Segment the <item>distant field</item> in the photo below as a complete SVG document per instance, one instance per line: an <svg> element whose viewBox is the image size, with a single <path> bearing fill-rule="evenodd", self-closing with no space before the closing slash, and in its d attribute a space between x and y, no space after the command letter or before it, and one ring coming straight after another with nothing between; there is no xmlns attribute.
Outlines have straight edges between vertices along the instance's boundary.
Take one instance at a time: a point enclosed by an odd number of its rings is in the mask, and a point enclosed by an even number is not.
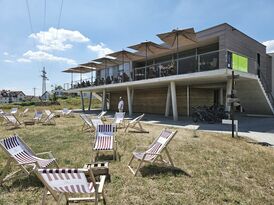
<svg viewBox="0 0 274 205"><path fill-rule="evenodd" d="M151 132L147 134L124 134L122 129L119 130L117 136L120 161L110 161L111 183L106 183L106 197L108 205L153 205L208 204L274 204L274 149L252 144L243 139L232 139L230 136L203 132L197 132L198 137L193 137L193 132L185 129L179 129L177 134L169 146L170 153L178 170L174 172L168 168L148 165L141 169L142 176L134 177L128 168L127 164L135 147L149 145L158 134L163 127L161 126L144 124L144 127ZM91 161L92 152L91 143L93 139L92 135L80 131L82 123L78 115L74 118L56 118L57 126L45 126L39 125L24 127L14 130L6 130L0 125L0 139L17 132L35 152L41 152L51 150L58 159L60 167L81 167L86 163ZM35 176L30 176L11 181L0 188L0 204L41 204L43 187ZM6 157L0 150L0 173L5 163ZM52 197L48 195L48 204L54 204ZM34 113L30 113L26 118L30 118Z"/></svg>
<svg viewBox="0 0 274 205"><path fill-rule="evenodd" d="M60 99L56 100L61 104L59 105L50 106L49 109L58 110L62 109L65 107L69 109L80 109L81 107L81 101L80 97L70 97L66 99ZM31 105L31 102L25 102L21 103L17 103L5 104L0 104L0 109L3 109L7 111L14 107L22 108L22 110L27 107L34 108L38 110L41 109L41 110L45 109L45 106L37 106ZM92 108L97 108L101 107L101 102L97 99L92 99ZM89 99L84 99L85 106L86 108L88 107ZM24 105L27 104L27 106Z"/></svg>

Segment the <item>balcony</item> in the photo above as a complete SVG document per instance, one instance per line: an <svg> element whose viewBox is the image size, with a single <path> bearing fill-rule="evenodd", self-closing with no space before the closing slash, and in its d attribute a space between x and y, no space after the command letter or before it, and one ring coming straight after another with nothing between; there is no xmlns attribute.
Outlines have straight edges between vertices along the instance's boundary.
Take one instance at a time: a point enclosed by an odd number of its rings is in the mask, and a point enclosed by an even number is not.
<svg viewBox="0 0 274 205"><path fill-rule="evenodd" d="M152 64L146 66L138 67L134 67L132 73L128 74L124 72L120 72L120 74L108 76L105 78L98 78L92 77L64 84L64 89L75 89L87 87L114 84L127 82L131 81L146 80L146 79L159 78L175 75L187 74L191 73L215 70L220 69L219 60L221 58L225 59L225 55L226 51L224 50L218 50L196 55L179 58L177 60L172 59L168 61L161 62Z"/></svg>

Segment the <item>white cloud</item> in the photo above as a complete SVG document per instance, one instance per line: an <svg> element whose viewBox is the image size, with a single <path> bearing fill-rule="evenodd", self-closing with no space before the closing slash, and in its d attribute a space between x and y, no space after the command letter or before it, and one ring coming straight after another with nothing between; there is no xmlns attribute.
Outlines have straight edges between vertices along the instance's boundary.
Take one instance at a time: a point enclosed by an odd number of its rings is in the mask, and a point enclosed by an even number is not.
<svg viewBox="0 0 274 205"><path fill-rule="evenodd" d="M266 48L268 53L273 53L274 51L274 40L271 40L267 41L263 42L263 44L268 48Z"/></svg>
<svg viewBox="0 0 274 205"><path fill-rule="evenodd" d="M52 27L47 31L41 31L38 33L33 33L28 37L34 39L38 41L39 45L36 47L40 50L46 51L55 50L63 51L71 48L74 46L70 43L80 43L89 42L89 39L83 35L78 31L75 31L63 29L57 29Z"/></svg>
<svg viewBox="0 0 274 205"><path fill-rule="evenodd" d="M32 61L29 59L24 58L21 58L17 59L17 62L22 63L30 63Z"/></svg>
<svg viewBox="0 0 274 205"><path fill-rule="evenodd" d="M8 56L10 54L7 52L3 52L4 57L5 56Z"/></svg>
<svg viewBox="0 0 274 205"><path fill-rule="evenodd" d="M113 52L110 48L106 47L106 45L105 44L101 42L102 43L100 43L96 45L88 45L87 48L93 52L95 52L99 58L104 56L108 54Z"/></svg>
<svg viewBox="0 0 274 205"><path fill-rule="evenodd" d="M5 59L4 62L9 63L13 63L13 61L11 60Z"/></svg>
<svg viewBox="0 0 274 205"><path fill-rule="evenodd" d="M30 50L23 54L23 59L31 60L42 61L46 61L61 62L66 63L70 65L77 65L76 61L75 60L63 57L55 56L51 54L47 53L43 51L32 51Z"/></svg>

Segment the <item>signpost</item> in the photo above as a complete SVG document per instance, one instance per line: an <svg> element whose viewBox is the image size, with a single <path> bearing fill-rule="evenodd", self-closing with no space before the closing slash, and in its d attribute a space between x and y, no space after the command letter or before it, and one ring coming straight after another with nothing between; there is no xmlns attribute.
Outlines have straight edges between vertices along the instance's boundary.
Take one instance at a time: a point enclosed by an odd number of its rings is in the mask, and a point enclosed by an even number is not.
<svg viewBox="0 0 274 205"><path fill-rule="evenodd" d="M232 127L232 138L234 138L234 131L235 127L234 122L235 121L234 118L234 107L240 105L239 103L239 99L237 98L236 97L236 91L234 87L235 81L235 77L238 78L239 78L239 75L235 76L234 73L233 69L232 72L232 87L230 96L228 96L227 102L229 103L231 107L230 112L231 110L230 115Z"/></svg>

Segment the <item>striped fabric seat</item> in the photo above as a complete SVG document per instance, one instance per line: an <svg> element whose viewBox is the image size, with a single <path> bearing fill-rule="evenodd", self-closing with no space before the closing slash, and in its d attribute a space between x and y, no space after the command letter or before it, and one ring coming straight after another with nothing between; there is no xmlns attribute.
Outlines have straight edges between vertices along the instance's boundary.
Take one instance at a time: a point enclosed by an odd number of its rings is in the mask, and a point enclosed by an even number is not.
<svg viewBox="0 0 274 205"><path fill-rule="evenodd" d="M125 113L126 112L116 112L115 114L113 123L118 124L122 123L124 121Z"/></svg>
<svg viewBox="0 0 274 205"><path fill-rule="evenodd" d="M43 114L44 113L40 111L36 111L33 119L34 120L38 122L40 122L42 118Z"/></svg>
<svg viewBox="0 0 274 205"><path fill-rule="evenodd" d="M107 125L99 125L97 126L96 135L96 139L94 147L94 150L113 150L114 132L114 126L110 124L105 124Z"/></svg>
<svg viewBox="0 0 274 205"><path fill-rule="evenodd" d="M54 125L56 124L54 119L55 115L54 113L50 113L43 123L43 125L55 124Z"/></svg>
<svg viewBox="0 0 274 205"><path fill-rule="evenodd" d="M39 174L41 175L44 180L54 191L64 193L94 193L95 191L94 184L88 182L84 172L84 170L78 169L38 169Z"/></svg>
<svg viewBox="0 0 274 205"><path fill-rule="evenodd" d="M91 122L92 124L95 128L99 125L103 125L104 124L100 118L97 119L96 117L95 119L91 119Z"/></svg>
<svg viewBox="0 0 274 205"><path fill-rule="evenodd" d="M143 118L145 114L143 114L139 116L130 121L127 125L124 131L126 132L129 128L133 129L139 132L146 133L147 133L149 132L145 130L142 126L140 122L142 118Z"/></svg>
<svg viewBox="0 0 274 205"><path fill-rule="evenodd" d="M82 131L85 130L94 131L96 129L97 125L102 125L103 123L101 119L97 118L93 119L89 119L89 117L88 116L84 114L80 114L80 116L82 119L84 123L82 127Z"/></svg>
<svg viewBox="0 0 274 205"><path fill-rule="evenodd" d="M12 108L10 112L13 116L14 115L17 113L18 109L19 108Z"/></svg>
<svg viewBox="0 0 274 205"><path fill-rule="evenodd" d="M10 125L12 128L16 128L20 126L21 124L15 116L10 114L3 114L3 117L6 121L6 127L7 129Z"/></svg>
<svg viewBox="0 0 274 205"><path fill-rule="evenodd" d="M38 163L39 167L46 167L50 165L51 163L55 161L55 159L44 159L36 157L32 152L32 151L27 148L18 136L15 135L4 139L0 141L0 143L5 150L9 153L12 158L16 160L19 165L30 164Z"/></svg>
<svg viewBox="0 0 274 205"><path fill-rule="evenodd" d="M147 162L154 163L156 160L161 162L170 164L170 165L174 166L174 165L167 149L167 146L176 133L178 131L173 131L165 129L163 129L160 134L154 141L147 149L145 152L140 152L134 151L131 159L128 165L129 168L135 176L139 170L141 165L143 162ZM131 166L133 159L136 159L140 161L136 171L135 172ZM161 154L163 150L165 151L168 158L168 161L164 160L162 154Z"/></svg>

